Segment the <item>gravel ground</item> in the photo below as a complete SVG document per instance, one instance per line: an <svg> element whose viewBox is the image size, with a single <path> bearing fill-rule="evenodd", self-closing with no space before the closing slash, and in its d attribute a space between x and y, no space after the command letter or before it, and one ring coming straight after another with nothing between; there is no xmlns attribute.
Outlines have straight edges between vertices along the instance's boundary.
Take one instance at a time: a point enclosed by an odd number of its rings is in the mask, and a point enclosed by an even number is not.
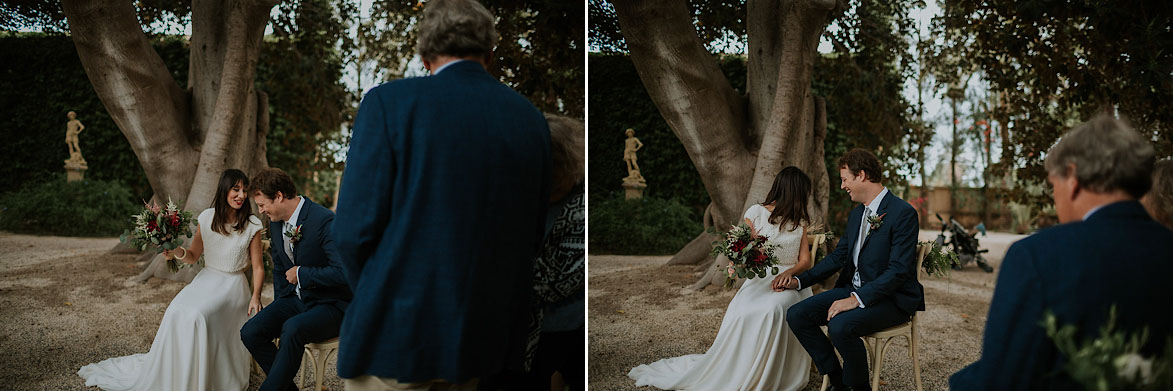
<svg viewBox="0 0 1173 391"><path fill-rule="evenodd" d="M134 263L136 255L112 255L107 252L119 241L115 238L73 238L18 235L0 232L0 353L0 390L97 390L96 386L88 389L76 372L81 366L109 358L148 351L168 303L184 287L186 283L151 278L146 284L126 283L142 269ZM337 377L334 359L327 362L325 387L329 390L343 390L342 381ZM253 372L248 390L257 390L264 376ZM272 302L272 286L267 284L262 290L264 303ZM307 383L306 391L314 388Z"/></svg>
<svg viewBox="0 0 1173 391"><path fill-rule="evenodd" d="M589 388L593 390L635 390L634 382L625 375L634 366L664 358L705 352L719 329L724 310L736 292L711 286L700 293L684 294L681 290L699 278L691 266L662 266L670 257L590 255L588 272ZM921 371L924 390L947 390L947 377L979 357L982 333L999 263L1009 245L1024 236L991 232L989 237L981 237L983 248L991 249L986 259L996 268L995 273L985 273L972 265L945 278L926 277L921 282L925 287L927 310L918 314ZM916 390L906 340L899 338L893 341L886 352L881 374L882 390ZM822 379L812 370L810 383L803 390L817 390ZM922 229L921 240L933 240L938 232ZM655 390L643 386L640 390Z"/></svg>

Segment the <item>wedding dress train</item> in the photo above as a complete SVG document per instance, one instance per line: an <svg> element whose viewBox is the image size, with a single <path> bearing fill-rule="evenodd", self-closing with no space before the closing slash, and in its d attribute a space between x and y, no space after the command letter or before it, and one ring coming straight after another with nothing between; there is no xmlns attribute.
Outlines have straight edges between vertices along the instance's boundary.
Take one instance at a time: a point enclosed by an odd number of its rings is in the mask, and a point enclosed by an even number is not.
<svg viewBox="0 0 1173 391"><path fill-rule="evenodd" d="M95 386L108 390L241 390L248 386L251 357L241 340L240 330L248 318L248 307L251 294L242 270L249 265L248 248L251 238L263 228L258 217L252 216L244 232L230 231L229 236L217 233L210 229L214 210L206 209L198 218L204 249L205 266L187 286L182 289L168 306L148 353L112 358L82 367L77 373L86 380L86 386Z"/></svg>
<svg viewBox="0 0 1173 391"><path fill-rule="evenodd" d="M665 359L633 368L628 374L640 386L651 386L668 390L687 390L792 391L801 389L809 380L810 358L785 322L786 312L791 306L812 295L810 289L774 292L771 287L773 275L768 274L765 278L747 279L729 305L713 344L704 354L695 354ZM785 270L797 262L802 233L801 227L784 230L768 222L769 212L764 206L754 204L745 214L759 233L769 239L768 243L782 246L774 252L780 261L779 270Z"/></svg>

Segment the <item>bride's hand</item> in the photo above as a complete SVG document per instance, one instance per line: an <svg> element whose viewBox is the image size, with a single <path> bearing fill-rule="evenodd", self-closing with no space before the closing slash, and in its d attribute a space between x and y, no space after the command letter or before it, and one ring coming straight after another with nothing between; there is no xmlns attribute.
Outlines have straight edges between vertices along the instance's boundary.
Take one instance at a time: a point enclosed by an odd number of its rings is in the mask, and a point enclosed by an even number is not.
<svg viewBox="0 0 1173 391"><path fill-rule="evenodd" d="M784 291L788 289L794 289L789 287L793 281L793 277L794 273L793 269L787 269L775 277L771 285L774 291L779 292Z"/></svg>
<svg viewBox="0 0 1173 391"><path fill-rule="evenodd" d="M259 297L253 297L250 302L248 309L248 315L251 316L259 312L263 307L261 304Z"/></svg>

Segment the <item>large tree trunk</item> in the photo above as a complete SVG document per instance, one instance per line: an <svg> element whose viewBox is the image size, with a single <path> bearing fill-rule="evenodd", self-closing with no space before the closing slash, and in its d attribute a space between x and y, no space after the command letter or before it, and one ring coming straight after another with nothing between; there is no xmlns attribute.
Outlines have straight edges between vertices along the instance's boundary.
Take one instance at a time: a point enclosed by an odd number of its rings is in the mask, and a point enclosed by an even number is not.
<svg viewBox="0 0 1173 391"><path fill-rule="evenodd" d="M847 7L843 0L795 0L789 1L749 0L748 5L748 33L747 93L743 97L736 93L696 34L688 4L682 0L614 0L614 4L623 34L640 78L659 111L682 144L698 171L712 202L706 212L706 225L724 228L739 222L743 211L753 203L761 202L770 188L774 175L785 166L794 165L804 170L812 178L814 189L810 211L816 224L824 222L828 202L829 181L823 159L823 140L825 136L825 103L811 94L811 79L818 41L829 21ZM694 264L711 266L714 260L706 250L715 237L702 233L670 260L669 264ZM698 289L720 279L715 267L708 267L706 273L693 288Z"/></svg>
<svg viewBox="0 0 1173 391"><path fill-rule="evenodd" d="M62 4L79 57L96 92L113 119L130 143L155 193L154 200L183 202L183 208L197 213L211 206L220 174L226 168L237 168L249 174L267 166L265 140L268 128L267 97L254 88L253 81L262 38L274 0L219 0L193 1L189 90L184 92L178 85L140 27L132 2L113 0L63 0ZM161 257L157 257L137 279L142 282L153 276L190 281L199 268L189 268L175 274L168 271Z"/></svg>

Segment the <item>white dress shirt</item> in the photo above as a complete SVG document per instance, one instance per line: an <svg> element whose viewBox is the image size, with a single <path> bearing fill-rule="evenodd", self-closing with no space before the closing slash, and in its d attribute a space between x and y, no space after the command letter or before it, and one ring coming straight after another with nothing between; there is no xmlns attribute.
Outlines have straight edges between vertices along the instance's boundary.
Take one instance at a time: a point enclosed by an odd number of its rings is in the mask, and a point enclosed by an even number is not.
<svg viewBox="0 0 1173 391"><path fill-rule="evenodd" d="M860 233L856 242L853 252L853 262L856 267L853 277L852 282L855 289L859 289L862 285L858 267L859 254L870 230L870 225L868 222L868 216L878 216L878 209L883 199L889 192L886 187L874 198L868 203L864 205L864 210L861 219ZM863 308L866 306L854 291L850 294L854 296L859 303L859 308Z"/></svg>
<svg viewBox="0 0 1173 391"><path fill-rule="evenodd" d="M432 73L434 75L439 73L450 66L459 62L465 61L469 61L467 60L462 59L458 59L447 63L435 69Z"/></svg>
<svg viewBox="0 0 1173 391"><path fill-rule="evenodd" d="M295 229L297 220L301 210L304 205L305 201L304 197L299 197L299 201L297 206L289 219L283 223L284 229L283 231L291 231ZM289 259L296 265L296 261L293 255L293 247L294 245L289 238L285 238L284 243L285 244L284 249ZM300 266L295 273L298 278L298 282L295 288L295 292L299 298L301 297L300 290L301 281L299 273L300 273Z"/></svg>

